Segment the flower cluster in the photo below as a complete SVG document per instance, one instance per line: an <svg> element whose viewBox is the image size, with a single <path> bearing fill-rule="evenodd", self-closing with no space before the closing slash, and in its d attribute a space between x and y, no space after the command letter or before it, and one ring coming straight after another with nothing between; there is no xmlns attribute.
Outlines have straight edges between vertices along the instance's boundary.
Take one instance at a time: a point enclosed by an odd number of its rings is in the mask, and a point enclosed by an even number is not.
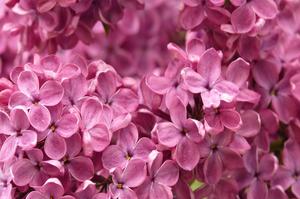
<svg viewBox="0 0 300 199"><path fill-rule="evenodd" d="M5 0L0 3L0 199L220 199L300 199L300 24L297 20L300 16L300 4L298 0L131 0Z"/></svg>

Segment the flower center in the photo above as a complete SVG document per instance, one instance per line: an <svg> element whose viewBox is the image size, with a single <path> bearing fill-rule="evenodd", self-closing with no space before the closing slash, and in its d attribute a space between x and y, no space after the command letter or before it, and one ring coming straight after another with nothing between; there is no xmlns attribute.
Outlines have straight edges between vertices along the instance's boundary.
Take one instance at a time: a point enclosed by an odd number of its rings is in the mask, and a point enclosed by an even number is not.
<svg viewBox="0 0 300 199"><path fill-rule="evenodd" d="M57 127L53 124L53 125L50 126L50 130L53 132L55 132Z"/></svg>
<svg viewBox="0 0 300 199"><path fill-rule="evenodd" d="M118 189L123 189L123 184L122 183L118 183L117 186Z"/></svg>

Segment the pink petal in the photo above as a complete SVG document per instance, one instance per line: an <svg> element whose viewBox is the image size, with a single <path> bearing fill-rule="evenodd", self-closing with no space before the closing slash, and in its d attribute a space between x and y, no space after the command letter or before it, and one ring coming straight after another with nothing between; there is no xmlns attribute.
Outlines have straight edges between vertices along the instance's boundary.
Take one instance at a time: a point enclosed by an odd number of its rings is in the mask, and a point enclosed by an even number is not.
<svg viewBox="0 0 300 199"><path fill-rule="evenodd" d="M5 112L1 111L0 112L0 131L1 133L10 135L13 130L11 126L9 117Z"/></svg>
<svg viewBox="0 0 300 199"><path fill-rule="evenodd" d="M164 199L168 199L173 198L173 195L171 189L168 187L157 183L153 183L150 189L150 195L149 199L158 199L156 198Z"/></svg>
<svg viewBox="0 0 300 199"><path fill-rule="evenodd" d="M41 63L41 67L43 71L51 71L53 73L57 73L59 69L61 64L59 58L57 56L53 55L49 55L45 57L40 60Z"/></svg>
<svg viewBox="0 0 300 199"><path fill-rule="evenodd" d="M199 61L200 56L202 55L205 50L205 44L201 41L203 40L197 39L193 39L189 41L188 41L186 45L186 49L189 59L189 60L194 61Z"/></svg>
<svg viewBox="0 0 300 199"><path fill-rule="evenodd" d="M49 11L56 5L56 1L55 0L51 0L49 1L40 1L37 5L37 10L41 13Z"/></svg>
<svg viewBox="0 0 300 199"><path fill-rule="evenodd" d="M204 164L203 170L206 182L209 184L216 184L220 179L222 175L222 172L223 168L221 159L218 154L214 153L207 158L207 159Z"/></svg>
<svg viewBox="0 0 300 199"><path fill-rule="evenodd" d="M284 167L280 167L276 172L272 178L271 182L272 186L280 185L284 190L288 189L295 181L293 177L293 171L285 168Z"/></svg>
<svg viewBox="0 0 300 199"><path fill-rule="evenodd" d="M204 19L205 18L204 14L204 10L202 6L192 7L190 7L186 6L182 12L179 19L180 21L181 26L185 29L188 30L192 29L201 24L201 23Z"/></svg>
<svg viewBox="0 0 300 199"><path fill-rule="evenodd" d="M30 97L35 96L38 94L39 90L39 82L38 78L35 73L28 71L25 71L21 72L18 78L17 83L19 90L26 95Z"/></svg>
<svg viewBox="0 0 300 199"><path fill-rule="evenodd" d="M137 143L135 148L134 149L134 156L145 161L149 160L148 159L148 157L151 152L152 151L156 149L156 147L152 140L148 138L144 137L140 139L139 140Z"/></svg>
<svg viewBox="0 0 300 199"><path fill-rule="evenodd" d="M171 119L174 124L179 128L183 127L183 123L184 123L187 117L186 107L185 106L181 100L176 96L171 98L173 99L170 102L168 107L170 114Z"/></svg>
<svg viewBox="0 0 300 199"><path fill-rule="evenodd" d="M96 126L89 130L89 133L91 137L91 143L93 150L99 152L104 150L110 143L110 137L108 128L105 125L101 124L96 125Z"/></svg>
<svg viewBox="0 0 300 199"><path fill-rule="evenodd" d="M108 71L100 73L97 78L97 91L100 95L103 100L109 100L114 93L116 92L117 84L117 77L114 71L108 70Z"/></svg>
<svg viewBox="0 0 300 199"><path fill-rule="evenodd" d="M18 142L17 143L17 138L14 136L9 136L4 142L1 147L0 154L0 162L4 162L10 159L14 156L17 146Z"/></svg>
<svg viewBox="0 0 300 199"><path fill-rule="evenodd" d="M243 161L240 155L236 152L228 148L223 148L219 150L220 154L220 156L222 159L224 166L229 169L233 169L242 168L243 166Z"/></svg>
<svg viewBox="0 0 300 199"><path fill-rule="evenodd" d="M8 105L9 105L10 108L12 108L19 105L24 105L22 106L28 107L32 104L31 99L21 92L17 92L19 91L15 92L10 96Z"/></svg>
<svg viewBox="0 0 300 199"><path fill-rule="evenodd" d="M221 113L220 117L221 117L222 124L226 127L230 129L235 129L239 127L241 123L241 118L239 113L233 110L222 110Z"/></svg>
<svg viewBox="0 0 300 199"><path fill-rule="evenodd" d="M282 122L287 123L297 116L298 110L296 103L297 104L296 100L292 97L287 95L280 95L276 97L273 97L272 102L272 106L274 111L277 113L278 117Z"/></svg>
<svg viewBox="0 0 300 199"><path fill-rule="evenodd" d="M261 178L265 180L270 180L273 175L277 169L278 167L278 160L274 155L270 154L265 154L261 159L259 165L259 170Z"/></svg>
<svg viewBox="0 0 300 199"><path fill-rule="evenodd" d="M254 27L256 18L255 15L255 14L251 8L247 5L248 4L241 6L234 10L231 16L231 22L235 31L238 33L246 33L248 32Z"/></svg>
<svg viewBox="0 0 300 199"><path fill-rule="evenodd" d="M205 87L207 83L207 82L200 74L195 72L193 69L189 68L184 68L181 72L181 74L184 84L189 91L193 93L200 93L207 90Z"/></svg>
<svg viewBox="0 0 300 199"><path fill-rule="evenodd" d="M242 59L243 58L239 58L231 62L226 71L226 79L232 82L233 82L240 87L242 87L248 79L250 71L250 67L249 63Z"/></svg>
<svg viewBox="0 0 300 199"><path fill-rule="evenodd" d="M143 161L136 159L134 159L130 161L129 162L123 173L122 177L125 185L129 187L136 187L142 184L146 178L147 171L146 170L146 165Z"/></svg>
<svg viewBox="0 0 300 199"><path fill-rule="evenodd" d="M255 13L260 17L266 19L271 19L275 18L275 17L278 13L278 11L277 6L275 2L271 0L262 0L264 1L258 0L252 0L250 4L252 7Z"/></svg>
<svg viewBox="0 0 300 199"><path fill-rule="evenodd" d="M177 145L180 140L181 140L183 136L180 131L180 130L176 128L174 124L167 122L163 122L165 123L159 123L157 127L157 134L159 142L164 145L169 147L173 147Z"/></svg>
<svg viewBox="0 0 300 199"><path fill-rule="evenodd" d="M54 198L60 198L64 193L64 188L61 183L57 178L49 178L40 189L40 192L44 193L46 195L52 196Z"/></svg>
<svg viewBox="0 0 300 199"><path fill-rule="evenodd" d="M136 127L133 123L130 123L128 126L122 129L117 133L119 133L118 140L118 145L123 148L126 149L130 149L135 145L138 140L138 135L139 137L138 131Z"/></svg>
<svg viewBox="0 0 300 199"><path fill-rule="evenodd" d="M75 133L75 134L70 137L71 138L67 138L65 139L67 146L67 155L72 158L73 157L74 157L79 154L80 151L82 147L81 139L82 141L82 139L79 133Z"/></svg>
<svg viewBox="0 0 300 199"><path fill-rule="evenodd" d="M15 108L11 110L10 115L13 125L16 130L24 130L29 128L30 126L27 115L24 109L20 108Z"/></svg>
<svg viewBox="0 0 300 199"><path fill-rule="evenodd" d="M300 181L298 180L297 179L296 184L295 182L292 186L292 191L298 199L300 196Z"/></svg>
<svg viewBox="0 0 300 199"><path fill-rule="evenodd" d="M161 166L158 170L156 174L155 175L155 181L163 185L169 186L173 186L177 183L179 175L179 169L176 163L177 162L175 162L171 160L166 160Z"/></svg>
<svg viewBox="0 0 300 199"><path fill-rule="evenodd" d="M248 191L247 196L248 199L266 199L268 194L268 192L267 185L263 182L259 180L254 180L251 184Z"/></svg>
<svg viewBox="0 0 300 199"><path fill-rule="evenodd" d="M100 121L102 113L102 104L97 100L93 98L88 98L90 99L85 100L82 105L81 108L81 114L82 120L86 128L88 129L94 126Z"/></svg>
<svg viewBox="0 0 300 199"><path fill-rule="evenodd" d="M268 199L274 199L272 198L281 199L288 199L288 197L285 192L282 188L283 187L277 186L269 190L268 195Z"/></svg>
<svg viewBox="0 0 300 199"><path fill-rule="evenodd" d="M49 110L44 106L42 105L36 104L38 105L32 105L29 112L29 121L32 126L39 131L44 131L50 125L51 117Z"/></svg>
<svg viewBox="0 0 300 199"><path fill-rule="evenodd" d="M138 106L138 97L135 92L134 93L131 89L123 88L119 90L118 90L116 94L114 95L112 99L112 103L111 107L113 108L115 112L120 113L134 112Z"/></svg>
<svg viewBox="0 0 300 199"><path fill-rule="evenodd" d="M43 84L40 90L40 103L46 106L53 106L57 104L61 101L64 94L64 90L62 86L56 82L54 81L47 81L47 82Z"/></svg>
<svg viewBox="0 0 300 199"><path fill-rule="evenodd" d="M237 133L245 137L251 137L257 135L259 132L261 127L261 123L259 114L256 112L251 110L247 110L241 114L242 123L241 127L237 130Z"/></svg>
<svg viewBox="0 0 300 199"><path fill-rule="evenodd" d="M102 155L102 159L103 167L109 170L119 167L123 168L125 166L126 160L126 154L119 146L115 145L110 145L112 146L107 147L103 153Z"/></svg>
<svg viewBox="0 0 300 199"><path fill-rule="evenodd" d="M176 160L179 166L185 170L191 171L191 170L195 168L198 163L200 158L200 154L198 146L188 138L185 137L181 139L181 140L176 148Z"/></svg>
<svg viewBox="0 0 300 199"><path fill-rule="evenodd" d="M15 184L19 186L23 186L28 184L31 180L37 171L32 163L27 159L22 159L13 164L12 169L12 173L14 177L13 179ZM25 171L27 172L24 172Z"/></svg>
<svg viewBox="0 0 300 199"><path fill-rule="evenodd" d="M90 159L86 157L78 156L71 160L68 166L69 171L74 178L79 181L84 181L92 178L94 174L94 168L93 163Z"/></svg>
<svg viewBox="0 0 300 199"><path fill-rule="evenodd" d="M151 89L155 92L162 95L166 93L170 88L172 86L170 80L164 77L154 76L156 75L150 75L152 76L148 76L148 78L146 80L146 85L148 85L150 89Z"/></svg>
<svg viewBox="0 0 300 199"><path fill-rule="evenodd" d="M45 143L44 148L46 155L52 159L58 160L65 156L66 154L67 148L65 140L61 136L56 133L54 133L50 132L50 133L46 139Z"/></svg>
<svg viewBox="0 0 300 199"><path fill-rule="evenodd" d="M253 76L256 82L261 86L266 89L271 89L275 84L278 80L279 73L276 68L275 64L272 63L268 61L262 60L260 60L253 66L252 71Z"/></svg>
<svg viewBox="0 0 300 199"><path fill-rule="evenodd" d="M298 74L297 74L293 76L290 80L292 92L292 94L299 102L300 100L300 75Z"/></svg>
<svg viewBox="0 0 300 199"><path fill-rule="evenodd" d="M207 50L206 50L201 57L199 63L197 67L197 70L200 74L203 77L208 81L209 85L210 86L214 84L216 80L220 77L221 73L221 57L215 49L211 48Z"/></svg>
<svg viewBox="0 0 300 199"><path fill-rule="evenodd" d="M222 100L226 102L232 102L238 94L239 93L239 89L238 86L233 83L229 81L224 80L219 82L214 86L214 90L215 89L219 92L220 100Z"/></svg>
<svg viewBox="0 0 300 199"><path fill-rule="evenodd" d="M73 114L66 114L55 124L57 127L55 132L59 134L61 136L67 138L73 135L77 131L78 127L78 118Z"/></svg>
<svg viewBox="0 0 300 199"><path fill-rule="evenodd" d="M18 144L22 149L26 150L31 149L36 146L37 142L37 133L35 131L29 130L24 130L21 132L22 136L19 136L18 139Z"/></svg>
<svg viewBox="0 0 300 199"><path fill-rule="evenodd" d="M185 121L184 126L185 129L187 134L186 135L188 138L194 142L199 142L204 138L205 134L204 126L203 125L200 121L192 119L191 120L190 118Z"/></svg>
<svg viewBox="0 0 300 199"><path fill-rule="evenodd" d="M26 197L26 199L47 199L49 198L42 193L37 191L33 191L29 193Z"/></svg>
<svg viewBox="0 0 300 199"><path fill-rule="evenodd" d="M80 68L74 64L65 64L59 72L59 74L57 78L62 80L66 79L70 79L77 76L81 74Z"/></svg>

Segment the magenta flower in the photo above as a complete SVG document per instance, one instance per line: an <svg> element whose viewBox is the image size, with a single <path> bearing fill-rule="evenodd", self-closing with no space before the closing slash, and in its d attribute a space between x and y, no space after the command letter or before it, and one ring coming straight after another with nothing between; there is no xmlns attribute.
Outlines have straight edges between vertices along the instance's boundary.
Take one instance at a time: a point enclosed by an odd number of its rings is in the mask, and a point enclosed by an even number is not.
<svg viewBox="0 0 300 199"><path fill-rule="evenodd" d="M4 143L3 144L0 151L0 160L1 162L6 161L12 158L14 155L18 146L23 150L27 150L31 149L36 146L37 140L37 133L34 131L29 129L30 126L26 112L21 108L20 107L16 107L11 110L9 117L5 112L0 111L0 129L1 133L5 134L8 136Z"/></svg>
<svg viewBox="0 0 300 199"><path fill-rule="evenodd" d="M157 135L159 143L168 147L176 147L175 154L175 158L177 162L180 167L186 170L192 170L197 164L200 158L200 154L199 149L197 144L202 140L205 134L204 128L202 123L196 120L187 117L187 113L185 107L179 98L175 98L171 107L170 108L170 113L172 122L163 122L158 124L157 129Z"/></svg>
<svg viewBox="0 0 300 199"><path fill-rule="evenodd" d="M43 199L47 199L51 198L56 199L75 199L73 196L67 195L64 196L64 188L59 179L55 178L49 178L39 189L38 187L38 191L33 191L28 194L26 198L27 199L38 199L36 198Z"/></svg>
<svg viewBox="0 0 300 199"><path fill-rule="evenodd" d="M69 113L62 113L62 106L63 105L59 104L57 105L49 108L51 115L51 121L49 126L46 130L46 132L45 132L47 136L45 140L44 150L47 156L52 159L58 160L65 156L67 149L65 138L69 138L70 137L75 133L77 133L79 120L75 114Z"/></svg>
<svg viewBox="0 0 300 199"><path fill-rule="evenodd" d="M242 159L239 153L235 152L234 150L230 148L230 145L233 140L233 132L226 131L216 135L210 136L207 134L203 141L201 141L199 148L201 155L205 160L203 167L203 171L205 180L209 185L217 184L221 178L224 170L227 169L236 169L242 167Z"/></svg>
<svg viewBox="0 0 300 199"><path fill-rule="evenodd" d="M236 173L237 180L241 188L246 187L244 186L249 186L249 190L247 194L247 198L251 199L258 198L267 199L268 195L268 190L267 181L271 180L276 171L278 167L278 160L274 155L270 154L260 154L257 148L254 146L243 156L244 162L245 170L240 170L242 171Z"/></svg>
<svg viewBox="0 0 300 199"><path fill-rule="evenodd" d="M203 53L197 66L197 72L190 68L186 68L182 70L181 74L185 85L190 92L195 93L201 93L201 97L204 105L204 107L218 107L221 100L228 102L232 102L238 94L238 87L232 82L221 79L221 57L219 53L214 49L212 48L207 50Z"/></svg>
<svg viewBox="0 0 300 199"><path fill-rule="evenodd" d="M169 160L165 160L167 161L163 162L163 157L162 153L155 151L153 151L150 155L150 161L148 164L148 171L149 177L148 175L144 182L136 191L138 198L143 199L153 198L172 199L173 195L170 187L175 185L178 180L179 174L179 170L177 165L175 161Z"/></svg>
<svg viewBox="0 0 300 199"><path fill-rule="evenodd" d="M300 197L300 192L299 183L300 185L299 176L300 162L297 157L300 151L299 145L293 140L289 139L285 144L285 147L283 151L283 165L279 167L272 179L272 185L274 186L279 185L285 190L291 187L291 189L294 195L298 198Z"/></svg>
<svg viewBox="0 0 300 199"><path fill-rule="evenodd" d="M36 74L32 72L28 71L21 72L17 81L17 86L18 84L19 91L14 92L11 97L9 103L9 107L14 107L20 105L24 106L29 109L28 117L31 125L36 129L40 131L45 130L49 126L51 119L50 113L46 106L53 106L59 103L63 97L64 91L62 86L56 82L51 80L47 81L39 88L39 80Z"/></svg>
<svg viewBox="0 0 300 199"><path fill-rule="evenodd" d="M92 151L90 150L101 151L103 150L109 145L111 136L109 131L106 125L100 122L101 117L103 108L102 105L97 99L93 98L88 98L82 103L80 113L81 111L81 121L80 128L83 132L83 140L85 149L87 153Z"/></svg>
<svg viewBox="0 0 300 199"><path fill-rule="evenodd" d="M135 192L132 188L138 187L140 185L145 181L147 172L146 169L146 164L141 160L136 159L131 161L130 161L126 167L123 172L119 169L116 169L113 174L113 184L110 185L110 191L112 194L113 198L128 199L126 198L136 199L138 198Z"/></svg>
<svg viewBox="0 0 300 199"><path fill-rule="evenodd" d="M213 132L218 133L223 131L225 127L232 130L236 130L241 126L242 122L240 114L234 109L234 104L232 103L221 102L220 106L216 108L208 108L204 109L204 118L206 123L211 130Z"/></svg>
<svg viewBox="0 0 300 199"><path fill-rule="evenodd" d="M49 177L50 176L57 176L60 174L62 166L59 161L55 160L44 160L43 153L41 150L37 149L32 149L26 153L28 157L28 159L21 159L16 161L12 166L12 170L13 180L16 185L21 186L29 185L33 187L36 186L41 186Z"/></svg>
<svg viewBox="0 0 300 199"><path fill-rule="evenodd" d="M135 125L131 123L126 127L115 133L118 133L117 145L111 145L106 148L102 155L102 160L104 168L109 170L113 170L117 168L121 168L121 169L125 168L130 161L134 159L138 159L142 160L146 162L148 161L148 156L151 152L151 151L155 149L155 144L148 138L142 138L138 140L138 133L137 129Z"/></svg>

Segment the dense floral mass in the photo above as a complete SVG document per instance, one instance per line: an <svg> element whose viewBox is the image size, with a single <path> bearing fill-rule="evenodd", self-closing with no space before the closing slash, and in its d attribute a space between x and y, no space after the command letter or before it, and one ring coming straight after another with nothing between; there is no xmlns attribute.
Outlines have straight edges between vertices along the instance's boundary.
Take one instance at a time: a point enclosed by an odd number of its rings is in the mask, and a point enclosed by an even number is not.
<svg viewBox="0 0 300 199"><path fill-rule="evenodd" d="M296 0L4 0L0 2L0 199L300 199L300 22L300 2Z"/></svg>

